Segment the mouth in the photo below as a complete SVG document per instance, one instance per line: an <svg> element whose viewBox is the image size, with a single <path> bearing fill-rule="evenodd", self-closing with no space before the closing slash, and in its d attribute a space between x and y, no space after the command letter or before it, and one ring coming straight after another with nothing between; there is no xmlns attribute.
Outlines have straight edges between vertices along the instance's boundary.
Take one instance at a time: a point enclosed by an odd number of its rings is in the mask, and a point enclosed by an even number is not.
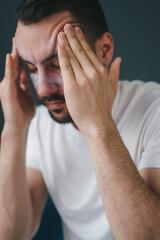
<svg viewBox="0 0 160 240"><path fill-rule="evenodd" d="M64 107L65 103L65 101L63 100L58 100L56 101L46 102L45 104L47 108L51 111L59 109L62 109Z"/></svg>

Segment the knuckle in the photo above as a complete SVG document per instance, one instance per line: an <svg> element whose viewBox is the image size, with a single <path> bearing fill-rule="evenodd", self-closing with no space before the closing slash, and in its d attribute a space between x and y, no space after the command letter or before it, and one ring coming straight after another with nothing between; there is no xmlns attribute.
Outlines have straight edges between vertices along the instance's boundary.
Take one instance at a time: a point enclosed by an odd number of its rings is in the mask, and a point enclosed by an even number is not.
<svg viewBox="0 0 160 240"><path fill-rule="evenodd" d="M76 87L77 87L76 83L71 81L71 82L68 83L67 81L67 85L64 80L64 91L66 92L67 91L69 93L73 91L73 88L75 92L76 91Z"/></svg>
<svg viewBox="0 0 160 240"><path fill-rule="evenodd" d="M75 40L76 38L76 37L72 32L69 36L71 40Z"/></svg>
<svg viewBox="0 0 160 240"><path fill-rule="evenodd" d="M80 55L85 55L85 53L83 49L79 47L76 51L75 49L75 54L77 55L82 54Z"/></svg>
<svg viewBox="0 0 160 240"><path fill-rule="evenodd" d="M103 66L102 65L99 69L99 73L100 72L102 76L106 76L107 72L107 69Z"/></svg>
<svg viewBox="0 0 160 240"><path fill-rule="evenodd" d="M87 45L86 50L87 53L91 55L93 54L93 52L91 48Z"/></svg>
<svg viewBox="0 0 160 240"><path fill-rule="evenodd" d="M74 55L70 52L72 51L68 51L67 54L67 56L69 60L73 60L74 59Z"/></svg>
<svg viewBox="0 0 160 240"><path fill-rule="evenodd" d="M80 79L79 84L81 88L86 88L88 83L88 81L87 77L84 76L84 77Z"/></svg>
<svg viewBox="0 0 160 240"><path fill-rule="evenodd" d="M64 63L63 65L62 63L62 68L66 70L69 70L70 68L70 64L68 63Z"/></svg>
<svg viewBox="0 0 160 240"><path fill-rule="evenodd" d="M98 78L98 74L96 70L97 69L92 69L90 73L90 75L91 79L96 80Z"/></svg>

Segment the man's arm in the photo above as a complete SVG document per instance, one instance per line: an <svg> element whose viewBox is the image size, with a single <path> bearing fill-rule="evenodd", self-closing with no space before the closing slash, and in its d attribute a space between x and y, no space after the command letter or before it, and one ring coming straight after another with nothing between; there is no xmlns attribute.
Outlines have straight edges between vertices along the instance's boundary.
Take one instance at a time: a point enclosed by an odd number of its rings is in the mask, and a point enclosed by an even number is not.
<svg viewBox="0 0 160 240"><path fill-rule="evenodd" d="M139 172L141 176L142 176L149 188L151 188L151 189L160 199L160 169L156 168L158 169L154 168L149 168L145 169L140 170L140 172Z"/></svg>
<svg viewBox="0 0 160 240"><path fill-rule="evenodd" d="M76 125L86 136L92 157L95 171L105 210L108 219L112 230L117 240L120 239L138 239L142 240L159 239L160 233L160 201L158 196L149 188L140 175L137 170L130 155L123 142L115 124L112 118L112 108L118 85L120 62L119 58L115 59L111 66L109 71L100 63L95 55L86 42L82 33L79 28L71 29L71 26L68 25L64 27L64 33L59 33L59 40L58 51L60 64L64 81L64 91L68 109Z"/></svg>
<svg viewBox="0 0 160 240"><path fill-rule="evenodd" d="M29 88L28 80L19 61L15 43L13 45L12 54L7 56L6 65L5 76L0 86L0 95L5 121L1 139L0 162L0 239L9 240L13 239L20 240L28 240L34 232L38 222L42 208L47 197L47 193L41 174L32 170L26 170L25 165L26 144L29 125L31 120L34 115L35 107L34 100Z"/></svg>
<svg viewBox="0 0 160 240"><path fill-rule="evenodd" d="M113 123L113 128L104 131L104 134L98 134L93 137L94 141L90 139L88 141L92 155L95 170L106 214L116 239L145 239L147 240L154 239L158 240L160 235L160 201L158 193L160 189L158 185L158 178L152 186L151 182L147 185L138 172L127 150L122 141L117 129ZM146 181L147 179L144 174L144 169L142 175ZM157 170L157 176L160 176L160 170Z"/></svg>
<svg viewBox="0 0 160 240"><path fill-rule="evenodd" d="M4 129L2 136L2 140L0 160L0 227L0 239L8 240L12 239L21 240L25 239L27 240L31 238L36 232L38 228L42 212L48 195L47 190L44 183L43 178L40 172L31 168L25 169L25 159L23 151L23 143L25 146L25 139L21 136L11 136L11 133L7 134Z"/></svg>
<svg viewBox="0 0 160 240"><path fill-rule="evenodd" d="M48 196L48 192L42 176L41 172L35 169L29 167L28 166L26 170L27 178L27 182L29 189L32 204L33 220L31 235L33 237L37 231L39 227L42 214L46 201Z"/></svg>

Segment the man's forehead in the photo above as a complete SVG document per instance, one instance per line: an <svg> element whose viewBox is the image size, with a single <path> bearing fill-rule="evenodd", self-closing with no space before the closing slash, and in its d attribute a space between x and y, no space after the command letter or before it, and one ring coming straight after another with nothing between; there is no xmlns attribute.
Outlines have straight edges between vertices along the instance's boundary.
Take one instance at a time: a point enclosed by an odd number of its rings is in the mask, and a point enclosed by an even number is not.
<svg viewBox="0 0 160 240"><path fill-rule="evenodd" d="M62 13L57 13L45 18L39 22L38 23L34 23L27 25L23 24L22 22L18 22L16 32L16 38L20 39L22 38L23 40L23 35L27 35L30 37L36 38L37 37L47 37L49 40L53 34L53 33L58 34L63 28L66 23L71 22L69 23L75 22L75 20L71 15L69 12L60 12Z"/></svg>
<svg viewBox="0 0 160 240"><path fill-rule="evenodd" d="M47 18L38 23L27 25L27 26L20 22L17 24L16 39L17 47L19 55L24 59L30 57L32 52L32 54L36 53L36 54L42 50L44 52L43 55L43 59L45 53L46 55L45 57L56 49L58 32L63 31L63 29L65 24L70 23L74 25L76 25L75 21L71 16L69 12L63 12L65 13L54 14L54 15ZM28 60L30 59L25 59Z"/></svg>

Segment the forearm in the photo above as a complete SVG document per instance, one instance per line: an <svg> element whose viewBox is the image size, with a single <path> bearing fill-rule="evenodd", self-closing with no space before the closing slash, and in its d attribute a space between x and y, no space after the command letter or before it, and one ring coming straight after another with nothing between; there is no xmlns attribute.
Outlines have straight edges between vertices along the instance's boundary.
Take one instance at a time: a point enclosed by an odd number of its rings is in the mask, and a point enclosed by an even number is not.
<svg viewBox="0 0 160 240"><path fill-rule="evenodd" d="M113 232L117 240L120 239L144 239L148 240L153 239L159 239L160 232L159 228L160 220L160 203L159 199L147 186L142 178L139 174L132 160L128 151L124 145L116 127L113 121L105 130L97 133L87 139L91 152L93 160L95 171L97 178L105 210Z"/></svg>
<svg viewBox="0 0 160 240"><path fill-rule="evenodd" d="M25 156L27 133L27 129L22 132L15 132L6 128L4 128L2 135L1 142L0 165L0 227L0 239L6 239L4 240L13 239L28 239L31 231L32 219L32 208L30 196L29 191L27 184L25 169Z"/></svg>

